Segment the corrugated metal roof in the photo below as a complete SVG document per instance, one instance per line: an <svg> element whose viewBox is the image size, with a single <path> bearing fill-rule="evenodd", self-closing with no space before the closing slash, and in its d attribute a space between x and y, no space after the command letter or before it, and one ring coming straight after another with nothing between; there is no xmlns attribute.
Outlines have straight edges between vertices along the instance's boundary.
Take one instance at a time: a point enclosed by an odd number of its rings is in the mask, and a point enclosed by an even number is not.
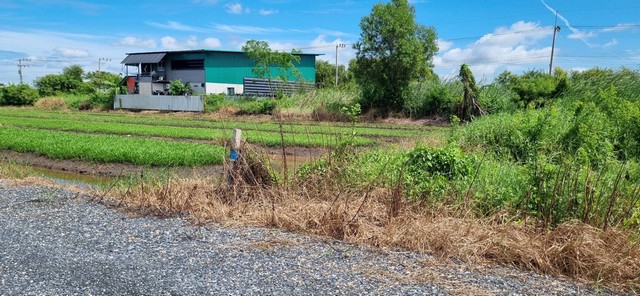
<svg viewBox="0 0 640 296"><path fill-rule="evenodd" d="M152 63L157 63L161 61L165 56L167 52L162 52L160 53L150 53L132 54L128 54L128 56L120 63L123 64L131 64Z"/></svg>

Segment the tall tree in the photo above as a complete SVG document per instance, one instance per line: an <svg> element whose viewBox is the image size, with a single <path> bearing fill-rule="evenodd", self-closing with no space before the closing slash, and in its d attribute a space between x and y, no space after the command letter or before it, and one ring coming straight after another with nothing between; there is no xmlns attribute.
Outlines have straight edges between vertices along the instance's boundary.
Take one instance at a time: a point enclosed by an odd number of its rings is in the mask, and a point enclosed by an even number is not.
<svg viewBox="0 0 640 296"><path fill-rule="evenodd" d="M329 62L321 60L317 60L316 63L316 84L320 87L324 88L331 87L335 87L336 71L335 65ZM347 85L350 81L349 73L344 65L338 65L338 81L339 85Z"/></svg>
<svg viewBox="0 0 640 296"><path fill-rule="evenodd" d="M360 40L353 46L356 50L356 61L354 71L356 81L363 89L363 100L362 104L365 109L378 108L384 111L401 111L404 105L404 92L412 80L421 79L430 79L434 75L431 70L433 66L432 60L438 49L436 42L437 36L435 29L416 23L415 18L415 8L405 0L393 0L388 3L379 3L374 6L370 15L363 18L360 24L362 30Z"/></svg>
<svg viewBox="0 0 640 296"><path fill-rule="evenodd" d="M273 51L270 47L267 41L249 40L243 45L242 49L247 55L251 59L255 60L255 66L252 70L258 77L269 80L276 79L285 82L288 80L289 76L293 76L300 80L300 73L294 65L300 63L300 57L294 54L301 52L293 50L291 53L285 52ZM273 69L277 69L275 74L272 71Z"/></svg>
<svg viewBox="0 0 640 296"><path fill-rule="evenodd" d="M71 79L77 81L82 81L82 77L84 73L84 71L82 67L78 65L70 65L72 66L65 67L63 70L63 75L67 76Z"/></svg>

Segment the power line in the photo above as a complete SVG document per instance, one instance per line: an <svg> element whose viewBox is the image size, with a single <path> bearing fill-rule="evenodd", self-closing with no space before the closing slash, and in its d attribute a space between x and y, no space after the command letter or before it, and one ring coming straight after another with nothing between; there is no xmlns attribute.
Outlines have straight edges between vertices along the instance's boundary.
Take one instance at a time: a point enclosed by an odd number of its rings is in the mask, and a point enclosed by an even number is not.
<svg viewBox="0 0 640 296"><path fill-rule="evenodd" d="M20 82L20 84L23 84L23 79L22 68L27 67L29 67L29 65L23 64L23 62L30 61L32 60L25 58L21 59L19 59L18 62L17 67L18 65L18 71Z"/></svg>
<svg viewBox="0 0 640 296"><path fill-rule="evenodd" d="M103 60L105 63L111 61L111 59L109 58L99 58L98 63L98 71L99 73L101 71L101 67Z"/></svg>

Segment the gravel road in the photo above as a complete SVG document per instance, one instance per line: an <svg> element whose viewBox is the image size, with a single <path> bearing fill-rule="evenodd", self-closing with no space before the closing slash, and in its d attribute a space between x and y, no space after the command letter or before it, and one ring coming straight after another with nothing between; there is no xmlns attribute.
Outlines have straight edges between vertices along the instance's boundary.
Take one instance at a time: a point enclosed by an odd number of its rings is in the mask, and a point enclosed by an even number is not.
<svg viewBox="0 0 640 296"><path fill-rule="evenodd" d="M607 290L599 290L565 280L502 267L470 267L462 264L444 263L428 255L399 251L379 250L368 247L262 228L226 228L215 225L193 226L179 218L135 217L90 201L86 197L70 191L39 186L12 186L0 179L0 295L458 295L592 295L613 294Z"/></svg>

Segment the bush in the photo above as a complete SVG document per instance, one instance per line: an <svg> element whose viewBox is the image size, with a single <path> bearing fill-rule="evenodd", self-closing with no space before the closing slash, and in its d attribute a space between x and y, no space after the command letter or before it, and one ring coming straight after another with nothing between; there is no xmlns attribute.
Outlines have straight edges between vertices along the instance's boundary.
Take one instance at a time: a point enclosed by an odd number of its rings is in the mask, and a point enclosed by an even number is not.
<svg viewBox="0 0 640 296"><path fill-rule="evenodd" d="M42 98L37 101L34 106L39 109L54 110L60 110L68 108L65 102L62 98L58 97L45 97L47 98Z"/></svg>
<svg viewBox="0 0 640 296"><path fill-rule="evenodd" d="M0 89L0 105L12 105L16 106L27 105L32 105L39 99L38 91L26 84L21 84L17 85L11 85L1 88Z"/></svg>
<svg viewBox="0 0 640 296"><path fill-rule="evenodd" d="M488 114L493 114L505 112L514 112L518 109L517 98L518 95L509 88L494 83L481 87L480 90L478 99L481 105Z"/></svg>
<svg viewBox="0 0 640 296"><path fill-rule="evenodd" d="M448 117L449 115L457 113L457 107L462 101L462 84L458 81L452 80L443 82L435 81L425 81L412 83L405 94L406 98L405 101L404 110L413 118L420 118L432 115L440 115Z"/></svg>
<svg viewBox="0 0 640 296"><path fill-rule="evenodd" d="M172 81L169 85L169 91L170 95L178 96L181 95L190 95L194 92L193 91L188 81L183 83L180 79Z"/></svg>
<svg viewBox="0 0 640 296"><path fill-rule="evenodd" d="M573 101L582 98L593 98L598 96L600 90L605 90L614 87L618 95L628 101L635 102L640 101L640 72L636 70L632 70L625 68L619 70L594 68L584 71L573 71L569 73L569 84L567 88L564 92L564 98Z"/></svg>
<svg viewBox="0 0 640 296"><path fill-rule="evenodd" d="M407 190L407 194L410 199L422 199L428 196L436 194L442 195L444 191L451 181L464 179L472 173L472 163L470 159L464 155L461 149L454 145L450 145L444 148L437 148L418 146L407 154L405 162L405 183Z"/></svg>
<svg viewBox="0 0 640 296"><path fill-rule="evenodd" d="M338 101L333 101L319 106L315 108L312 112L312 119L320 121L328 121L351 122L359 121L361 110L359 103L345 103Z"/></svg>
<svg viewBox="0 0 640 296"><path fill-rule="evenodd" d="M88 99L90 105L89 108L99 108L104 110L113 109L113 102L115 94L115 89L111 89L103 93L100 91L90 95L89 100Z"/></svg>
<svg viewBox="0 0 640 296"><path fill-rule="evenodd" d="M239 115L257 115L262 114L269 115L273 114L278 105L277 101L273 99L261 99L259 100L252 99L239 103L239 111L236 113Z"/></svg>
<svg viewBox="0 0 640 296"><path fill-rule="evenodd" d="M215 112L219 110L222 106L225 100L225 95L223 94L210 94L204 96L204 108L205 112Z"/></svg>
<svg viewBox="0 0 640 296"><path fill-rule="evenodd" d="M90 98L88 98L85 96L76 96L68 100L67 104L70 109L81 110L90 110L92 107Z"/></svg>
<svg viewBox="0 0 640 296"><path fill-rule="evenodd" d="M529 71L519 76L510 74L509 72L502 73L498 78L498 83L509 88L517 94L516 103L522 108L532 107L535 108L540 108L556 100L568 87L568 80L564 71L556 70L556 77L539 71Z"/></svg>
<svg viewBox="0 0 640 296"><path fill-rule="evenodd" d="M81 82L64 75L50 74L44 76L37 79L34 83L38 90L41 96L51 96L66 92L70 92L78 88Z"/></svg>

